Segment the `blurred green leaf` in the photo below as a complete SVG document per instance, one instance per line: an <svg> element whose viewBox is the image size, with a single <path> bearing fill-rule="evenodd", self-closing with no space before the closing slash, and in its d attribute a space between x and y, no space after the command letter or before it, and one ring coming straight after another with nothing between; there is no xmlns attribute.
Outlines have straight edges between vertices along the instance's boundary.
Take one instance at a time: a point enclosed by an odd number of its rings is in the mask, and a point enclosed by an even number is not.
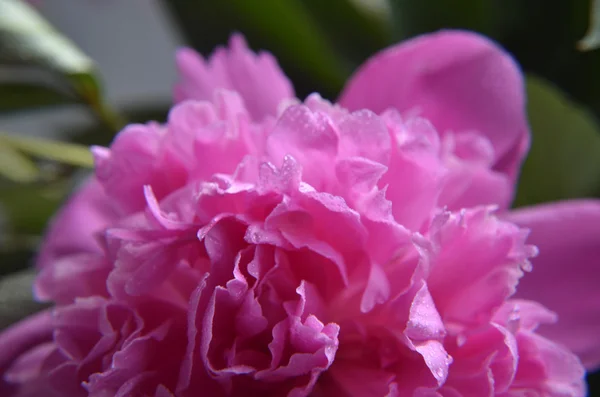
<svg viewBox="0 0 600 397"><path fill-rule="evenodd" d="M38 180L39 171L35 164L27 157L25 156L8 143L0 140L0 175L15 182L28 183Z"/></svg>
<svg viewBox="0 0 600 397"><path fill-rule="evenodd" d="M42 233L48 221L57 209L68 193L70 185L65 181L61 181L52 183L24 185L3 183L0 187L0 205L7 219L7 229L6 233L10 236L37 236Z"/></svg>
<svg viewBox="0 0 600 397"><path fill-rule="evenodd" d="M0 144L6 146L10 146L22 152L36 157L60 162L76 166L93 168L93 159L90 151L87 147L75 144L57 141L36 137L26 137L4 134L0 134Z"/></svg>
<svg viewBox="0 0 600 397"><path fill-rule="evenodd" d="M51 106L76 103L76 100L68 95L59 91L54 88L48 87L38 84L34 84L30 82L8 82L4 83L0 83L0 113L4 112L8 113L27 108Z"/></svg>
<svg viewBox="0 0 600 397"><path fill-rule="evenodd" d="M524 164L517 192L516 206L520 206L562 199L591 196L595 195L600 187L600 130L592 115L565 97L562 92L540 79L530 76L527 81L528 109L533 136L531 151Z"/></svg>
<svg viewBox="0 0 600 397"><path fill-rule="evenodd" d="M36 273L34 269L29 269L6 276L0 279L0 330L5 328L23 318L47 307L48 305L39 303L34 300L32 292L32 286Z"/></svg>
<svg viewBox="0 0 600 397"><path fill-rule="evenodd" d="M71 42L54 30L32 7L20 0L1 0L0 5L0 41L3 50L0 54L0 63L5 64L42 66L63 73L69 77L80 75L88 75L94 72L94 62L84 54Z"/></svg>
<svg viewBox="0 0 600 397"><path fill-rule="evenodd" d="M445 28L457 28L473 30L486 34L491 34L492 18L497 7L495 1L473 0L456 0L452 1L442 0L389 0L394 22L394 29L398 39L405 39L417 35Z"/></svg>
<svg viewBox="0 0 600 397"><path fill-rule="evenodd" d="M591 8L590 13L590 22L588 30L584 38L578 42L578 48L583 51L587 51L596 49L600 47L600 0L592 0Z"/></svg>
<svg viewBox="0 0 600 397"><path fill-rule="evenodd" d="M388 0L349 0L350 4L351 3L364 14L369 14L384 23L391 24L391 8Z"/></svg>
<svg viewBox="0 0 600 397"><path fill-rule="evenodd" d="M101 94L100 86L93 61L78 49L74 44L51 27L31 6L20 0L0 0L0 65L8 69L8 73L12 80L8 82L14 86L9 88L14 94L14 87L15 79L22 75L23 68L47 72L54 82L63 89L57 91L54 99L62 101L58 96L65 96L79 99L88 105L99 118L114 129L118 129L120 121L113 111L107 107ZM39 91L37 96L32 96L31 105L36 106L40 105ZM19 72L11 74L11 67ZM21 99L21 105L26 106L25 100ZM0 94L4 94L5 89L1 89ZM46 94L45 103L49 98Z"/></svg>
<svg viewBox="0 0 600 397"><path fill-rule="evenodd" d="M202 54L207 55L217 46L226 44L232 32L238 31L245 35L251 47L257 50L266 50L272 52L277 58L285 74L289 76L294 83L297 95L301 98L316 90L329 98L335 98L354 65L337 50L310 13L302 0L267 0L259 2L240 0L206 1L165 0L162 4L170 10L189 43Z"/></svg>
<svg viewBox="0 0 600 397"><path fill-rule="evenodd" d="M392 35L391 16L385 8L387 4L385 0L330 0L326 1L318 0L302 0L302 3L322 31L324 36L328 39L338 52L351 62L353 68L358 66L374 53L392 43Z"/></svg>
<svg viewBox="0 0 600 397"><path fill-rule="evenodd" d="M332 46L302 2L298 0L263 0L259 7L256 3L245 0L228 0L233 10L244 17L251 28L255 29L265 37L269 37L278 50L277 54L284 54L303 66L324 82L340 89L351 69L336 55L336 49Z"/></svg>

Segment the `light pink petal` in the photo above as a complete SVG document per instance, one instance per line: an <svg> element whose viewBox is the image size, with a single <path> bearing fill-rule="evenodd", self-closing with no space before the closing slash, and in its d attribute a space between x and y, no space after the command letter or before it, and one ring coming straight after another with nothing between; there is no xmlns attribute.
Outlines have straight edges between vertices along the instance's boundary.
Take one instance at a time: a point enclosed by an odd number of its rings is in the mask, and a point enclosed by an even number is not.
<svg viewBox="0 0 600 397"><path fill-rule="evenodd" d="M269 115L275 116L279 105L283 100L292 99L294 95L293 87L290 82L280 69L275 58L270 53L262 52L256 54L249 49L243 37L235 33L230 40L228 48L217 48L209 59L205 60L192 49L185 48L178 51L176 55L180 78L179 82L175 89L175 101L180 102L187 99L210 100L217 89L226 89L237 91L242 97L253 118L258 121Z"/></svg>
<svg viewBox="0 0 600 397"><path fill-rule="evenodd" d="M73 195L62 209L54 218L47 232L37 260L38 267L43 268L51 265L57 260L67 255L85 253L101 253L101 248L96 239L96 233L100 232L109 224L118 219L118 214L112 206L102 187L93 176L77 191Z"/></svg>
<svg viewBox="0 0 600 397"><path fill-rule="evenodd" d="M524 89L522 75L515 61L497 45L478 34L460 31L442 31L437 33L425 35L402 43L380 52L363 65L349 82L340 98L340 104L352 110L366 108L379 113L392 106L403 112L414 111L431 121L442 134L448 131L461 132L476 132L489 138L495 150L494 169L507 173L514 180L529 145L529 131L526 118Z"/></svg>
<svg viewBox="0 0 600 397"><path fill-rule="evenodd" d="M340 137L339 152L340 157L360 157L380 163L387 166L391 156L391 150L392 142L384 120L368 110L359 110L348 115L342 118L338 124Z"/></svg>
<svg viewBox="0 0 600 397"><path fill-rule="evenodd" d="M584 379L585 372L576 356L566 349L541 336L527 332L517 334L519 362L515 379L511 387L511 391L524 391L550 397L562 397L566 396L581 397L586 396L586 387Z"/></svg>
<svg viewBox="0 0 600 397"><path fill-rule="evenodd" d="M172 145L172 154L180 160L194 179L207 180L216 172L233 173L241 160L260 137L251 135L250 128L248 124L249 117L240 97L236 92L216 90L212 98L215 104L203 101L187 101L173 107L169 114L168 123L168 140Z"/></svg>
<svg viewBox="0 0 600 397"><path fill-rule="evenodd" d="M455 360L450 368L450 376L445 386L459 391L461 396L491 396L494 390L498 396L501 392L506 391L513 381L517 370L519 357L517 351L517 344L514 336L503 327L495 325L488 325L477 330L472 330L457 337L453 337L448 344L449 352Z"/></svg>
<svg viewBox="0 0 600 397"><path fill-rule="evenodd" d="M532 229L528 242L539 247L539 256L533 260L533 271L521 280L517 290L517 297L537 301L558 314L558 324L540 327L538 332L550 339L564 344L578 355L588 369L599 368L600 362L600 200L576 200L515 210L506 216L518 225Z"/></svg>
<svg viewBox="0 0 600 397"><path fill-rule="evenodd" d="M438 312L425 282L422 282L421 286L417 292L410 307L410 313L404 334L413 341L425 341L433 339L441 340L445 335L445 329L441 318Z"/></svg>
<svg viewBox="0 0 600 397"><path fill-rule="evenodd" d="M492 169L494 161L494 149L488 139L475 133L464 133L457 136L451 133L445 135L443 141L444 158L448 171L438 205L447 207L451 210L457 210L461 208L467 208L479 205L488 205L495 204L501 209L508 209L513 198L513 181L505 174Z"/></svg>
<svg viewBox="0 0 600 397"><path fill-rule="evenodd" d="M322 189L327 182L332 180L333 166L338 146L338 138L332 121L326 114L312 111L307 107L302 105L288 107L278 121L268 138L266 144L267 154L272 162L277 165L281 164L286 155L291 155L299 162L303 170L302 176L304 180L316 189Z"/></svg>
<svg viewBox="0 0 600 397"><path fill-rule="evenodd" d="M392 154L388 171L379 182L380 187L387 186L386 197L391 203L394 219L400 224L412 230L419 230L423 224L429 217L435 205L443 186L442 179L446 171L439 157L439 143L436 131L425 119L412 119L402 123L397 112L387 112L384 116L388 124L394 139L392 147Z"/></svg>
<svg viewBox="0 0 600 397"><path fill-rule="evenodd" d="M537 302L518 299L509 299L494 315L493 322L509 329L514 333L518 330L531 331L535 331L540 324L554 324L557 320L557 315Z"/></svg>
<svg viewBox="0 0 600 397"><path fill-rule="evenodd" d="M495 310L501 306L506 299L514 293L518 281L530 265L527 259L536 252L533 247L524 244L525 232L513 224L499 220L489 208L481 207L455 213L447 214L448 218L444 221L444 215L435 220L430 232L434 243L434 251L428 285L437 307L445 322L474 325L489 321Z"/></svg>
<svg viewBox="0 0 600 397"><path fill-rule="evenodd" d="M124 214L134 213L146 207L146 201L144 191L144 185L150 185L157 199L160 200L173 191L180 187L186 182L188 175L181 161L180 155L168 149L165 144L167 133L164 128L154 122L146 124L133 124L128 126L117 135L110 148L98 147L92 147L95 164L95 175L114 205Z"/></svg>

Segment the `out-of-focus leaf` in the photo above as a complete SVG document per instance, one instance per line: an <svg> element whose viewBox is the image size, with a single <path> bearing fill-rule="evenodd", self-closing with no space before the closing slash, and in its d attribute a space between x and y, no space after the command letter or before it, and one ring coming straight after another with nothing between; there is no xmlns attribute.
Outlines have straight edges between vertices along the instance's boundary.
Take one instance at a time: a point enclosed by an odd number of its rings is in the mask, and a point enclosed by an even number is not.
<svg viewBox="0 0 600 397"><path fill-rule="evenodd" d="M592 0L591 8L590 13L590 22L588 30L584 38L578 42L578 48L583 51L587 51L596 49L600 47L600 0Z"/></svg>
<svg viewBox="0 0 600 397"><path fill-rule="evenodd" d="M302 97L316 91L331 99L335 98L352 69L352 63L341 57L301 0L267 0L259 2L240 0L206 1L166 0L161 3L171 12L191 45L204 55L208 55L216 46L225 45L232 32L238 31L245 35L251 47L257 50L266 50L272 52L277 58L284 72L293 80L297 95Z"/></svg>
<svg viewBox="0 0 600 397"><path fill-rule="evenodd" d="M0 140L0 175L15 182L29 183L30 182L36 181L39 175L39 171L35 164L28 158L21 153L8 143Z"/></svg>
<svg viewBox="0 0 600 397"><path fill-rule="evenodd" d="M528 109L533 136L531 150L523 168L517 192L516 206L520 206L562 199L591 196L595 195L600 187L600 130L592 115L566 98L562 92L538 78L529 77L527 81Z"/></svg>
<svg viewBox="0 0 600 397"><path fill-rule="evenodd" d="M36 251L36 246L30 244L26 247L20 246L16 248L12 245L15 239L11 238L5 240L0 247L0 278L7 274L13 273L24 269L30 266Z"/></svg>
<svg viewBox="0 0 600 397"><path fill-rule="evenodd" d="M87 147L75 144L39 138L26 137L4 134L0 134L0 143L6 146L10 146L24 153L40 158L57 161L71 165L85 167L93 168L93 159L91 153Z"/></svg>
<svg viewBox="0 0 600 397"><path fill-rule="evenodd" d="M452 1L442 0L389 0L392 12L395 32L398 39L404 39L424 33L438 30L444 28L458 28L474 30L486 34L490 34L492 17L496 6L494 1L470 0L456 0Z"/></svg>
<svg viewBox="0 0 600 397"><path fill-rule="evenodd" d="M100 86L93 61L82 52L70 41L53 29L31 6L20 0L0 0L0 65L5 67L34 68L49 72L56 81L65 87L66 91L70 91L71 96L84 102L106 123L118 129L119 118L106 105L101 94ZM38 105L37 101L32 98L32 105Z"/></svg>
<svg viewBox="0 0 600 397"><path fill-rule="evenodd" d="M29 5L19 0L1 0L0 5L0 41L3 50L0 54L0 62L4 64L29 65L43 66L56 71L61 72L70 77L80 74L88 75L94 72L94 62L84 54L71 42L57 32Z"/></svg>
<svg viewBox="0 0 600 397"><path fill-rule="evenodd" d="M28 269L23 271L6 276L0 279L0 330L5 328L23 318L47 307L47 305L36 302L33 297L32 290L32 285L35 278L35 270Z"/></svg>
<svg viewBox="0 0 600 397"><path fill-rule="evenodd" d="M69 189L69 184L64 181L60 181L52 184L28 185L9 184L3 183L0 187L0 206L6 218L7 228L6 233L10 235L31 236L41 235L48 221L57 209L68 193Z"/></svg>
<svg viewBox="0 0 600 397"><path fill-rule="evenodd" d="M0 83L0 113L8 113L27 108L51 106L67 104L71 104L76 102L75 98L60 92L55 89L38 84L34 84L29 82L7 82L5 83Z"/></svg>
<svg viewBox="0 0 600 397"><path fill-rule="evenodd" d="M518 61L524 70L552 82L574 100L593 111L600 118L600 80L597 75L600 68L600 51L583 52L578 50L575 45L584 35L589 22L590 0L555 1L539 0L491 0L485 1L495 5L492 17L493 27L493 38L502 44Z"/></svg>
<svg viewBox="0 0 600 397"><path fill-rule="evenodd" d="M263 0L259 7L256 3L245 0L229 0L224 2L231 4L232 10L243 16L251 27L270 39L276 47L277 53L286 55L308 70L324 82L340 89L351 69L336 55L337 51L331 45L301 1L297 0Z"/></svg>
<svg viewBox="0 0 600 397"><path fill-rule="evenodd" d="M379 20L389 24L391 16L391 8L387 0L349 0L352 4L362 12L360 13L370 14Z"/></svg>
<svg viewBox="0 0 600 397"><path fill-rule="evenodd" d="M385 0L301 0L304 6L318 25L325 36L344 57L352 62L352 66L356 67L378 50L391 44L392 38L391 16Z"/></svg>

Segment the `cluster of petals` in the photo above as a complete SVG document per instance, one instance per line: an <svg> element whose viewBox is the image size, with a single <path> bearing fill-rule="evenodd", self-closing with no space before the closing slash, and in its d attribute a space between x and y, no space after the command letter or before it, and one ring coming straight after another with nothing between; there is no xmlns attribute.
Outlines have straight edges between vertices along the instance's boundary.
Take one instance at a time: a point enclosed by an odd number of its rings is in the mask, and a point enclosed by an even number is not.
<svg viewBox="0 0 600 397"><path fill-rule="evenodd" d="M314 94L300 102L271 54L253 54L239 35L206 60L187 48L177 54L181 77L167 122L127 126L108 148L94 146L95 174L73 197L53 222L38 261L40 272L35 284L36 297L55 306L0 333L0 392L9 397L140 396L330 396L334 397L585 396L584 363L591 369L599 363L598 342L587 335L574 337L571 328L598 303L584 304L568 325L551 325L569 309L560 298L555 306L547 289L554 259L574 262L572 271L588 266L592 251L566 254L551 241L564 231L583 252L600 236L596 225L583 232L581 222L600 219L600 205L589 200L508 213L520 164L529 146L522 78L513 60L493 43L473 33L447 31L421 37L379 53L356 73L335 105ZM584 280L567 284L565 294L577 294ZM537 241L536 227L550 218L555 226L541 230ZM592 334L599 326L591 320L586 332ZM538 271L538 258L552 264Z"/></svg>

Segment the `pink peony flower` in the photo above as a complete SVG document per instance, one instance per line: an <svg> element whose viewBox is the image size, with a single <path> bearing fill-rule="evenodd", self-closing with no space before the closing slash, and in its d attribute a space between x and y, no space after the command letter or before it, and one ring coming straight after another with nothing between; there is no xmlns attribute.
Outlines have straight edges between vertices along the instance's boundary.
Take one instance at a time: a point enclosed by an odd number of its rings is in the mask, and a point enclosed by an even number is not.
<svg viewBox="0 0 600 397"><path fill-rule="evenodd" d="M177 53L181 79L176 89L176 103L165 124L129 125L108 148L93 147L97 171L54 220L39 258L40 273L34 288L39 299L56 303L54 308L13 326L0 335L0 391L3 396L330 396L334 397L585 396L584 363L589 370L600 365L600 297L593 267L599 263L600 202L574 201L508 212L520 166L529 145L522 77L515 62L492 42L471 32L446 31L414 39L377 54L356 73L335 105L314 94L300 103L270 54L252 54L240 36L233 36L229 49L218 49L207 62L189 49Z"/></svg>

